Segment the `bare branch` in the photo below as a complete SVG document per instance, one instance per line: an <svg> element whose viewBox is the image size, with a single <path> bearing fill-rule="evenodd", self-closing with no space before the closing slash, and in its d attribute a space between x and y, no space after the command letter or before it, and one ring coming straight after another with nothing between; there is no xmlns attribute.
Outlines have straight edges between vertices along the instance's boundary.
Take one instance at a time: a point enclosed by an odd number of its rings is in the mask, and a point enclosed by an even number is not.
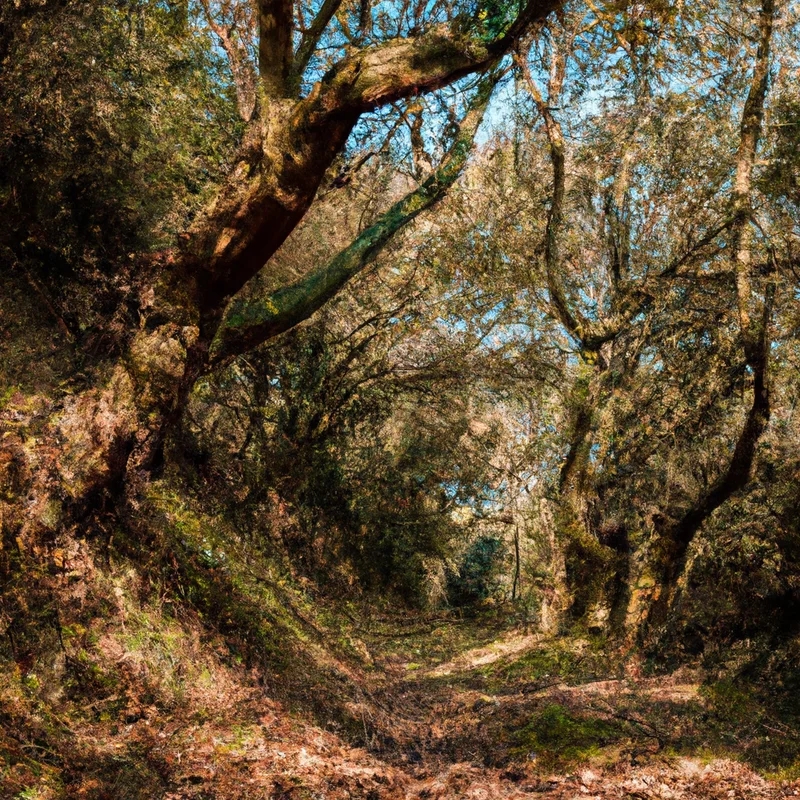
<svg viewBox="0 0 800 800"><path fill-rule="evenodd" d="M303 75L324 31L333 17L341 6L343 0L325 0L316 16L309 27L303 34L292 63L290 78L290 89L295 93L299 91Z"/></svg>

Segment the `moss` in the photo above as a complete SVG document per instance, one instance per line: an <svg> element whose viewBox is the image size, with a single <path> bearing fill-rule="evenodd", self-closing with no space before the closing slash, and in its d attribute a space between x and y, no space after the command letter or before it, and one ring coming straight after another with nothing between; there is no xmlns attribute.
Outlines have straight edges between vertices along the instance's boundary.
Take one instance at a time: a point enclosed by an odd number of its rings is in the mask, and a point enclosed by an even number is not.
<svg viewBox="0 0 800 800"><path fill-rule="evenodd" d="M143 538L119 537L119 544L146 557L158 580L167 586L205 622L226 637L229 662L258 667L272 693L299 710L308 711L326 723L332 719L345 730L351 729L347 704L355 699L358 693L337 661L354 661L354 647L337 647L344 631L328 631L310 598L294 582L291 575L269 561L251 541L245 545L237 532L224 518L205 514L187 491L179 490L166 480L152 483L141 512L147 529L153 537L146 553L142 553ZM153 656L169 648L169 642L141 626L130 631L151 649ZM363 722L358 718L358 739L364 739Z"/></svg>
<svg viewBox="0 0 800 800"><path fill-rule="evenodd" d="M0 392L0 410L3 410L9 403L15 394L20 391L20 387L15 384L10 385Z"/></svg>
<svg viewBox="0 0 800 800"><path fill-rule="evenodd" d="M552 704L544 708L523 728L513 735L514 746L511 752L516 757L535 761L545 769L564 767L597 755L602 749L628 738L628 734L622 724L591 716L577 716L562 705Z"/></svg>

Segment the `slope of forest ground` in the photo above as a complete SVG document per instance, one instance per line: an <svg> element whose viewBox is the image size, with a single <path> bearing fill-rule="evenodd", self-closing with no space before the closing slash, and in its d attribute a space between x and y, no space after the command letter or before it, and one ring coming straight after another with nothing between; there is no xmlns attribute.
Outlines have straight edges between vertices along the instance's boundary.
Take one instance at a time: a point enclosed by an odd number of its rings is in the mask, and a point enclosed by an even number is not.
<svg viewBox="0 0 800 800"><path fill-rule="evenodd" d="M71 537L36 566L42 611L33 649L2 666L1 796L15 798L459 798L518 797L569 798L764 798L800 795L796 774L800 746L794 722L783 718L773 688L744 681L741 656L713 672L698 666L662 671L645 661L624 658L621 648L598 636L545 636L528 627L512 606L488 606L469 617L451 613L395 612L325 600L311 583L248 549L237 552L231 531L223 531L225 551L214 540L214 522L192 512L163 488L152 492L151 522L161 515L166 553L115 540L118 530Z"/></svg>

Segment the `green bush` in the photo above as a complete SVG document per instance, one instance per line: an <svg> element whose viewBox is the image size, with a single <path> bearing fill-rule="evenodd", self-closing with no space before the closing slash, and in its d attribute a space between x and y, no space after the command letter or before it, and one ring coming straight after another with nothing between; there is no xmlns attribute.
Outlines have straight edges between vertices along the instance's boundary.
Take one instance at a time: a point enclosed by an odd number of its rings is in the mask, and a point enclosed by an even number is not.
<svg viewBox="0 0 800 800"><path fill-rule="evenodd" d="M447 593L449 602L456 606L465 606L477 604L495 594L499 588L498 577L498 568L501 562L504 548L501 541L494 537L484 535L475 540L466 552L457 573L451 573L448 579Z"/></svg>

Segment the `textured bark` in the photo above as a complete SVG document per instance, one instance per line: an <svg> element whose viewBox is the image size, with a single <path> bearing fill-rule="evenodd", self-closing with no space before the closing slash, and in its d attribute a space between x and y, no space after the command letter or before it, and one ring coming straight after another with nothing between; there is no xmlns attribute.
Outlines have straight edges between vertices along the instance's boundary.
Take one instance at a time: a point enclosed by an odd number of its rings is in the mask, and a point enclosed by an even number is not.
<svg viewBox="0 0 800 800"><path fill-rule="evenodd" d="M288 92L288 81L293 60L293 44L292 39L294 20L294 0L258 0L259 37L259 73L264 89L270 97L282 97Z"/></svg>
<svg viewBox="0 0 800 800"><path fill-rule="evenodd" d="M377 46L364 48L344 58L301 100L286 99L282 90L266 97L261 128L252 132L251 143L216 202L198 221L188 237L182 271L198 283L199 303L205 309L220 309L227 297L237 292L269 260L306 213L330 164L341 150L361 113L412 95L436 90L466 75L487 69L506 53L522 33L560 4L557 0L531 0L502 38L488 43L476 35L443 24L418 37L395 39Z"/></svg>
<svg viewBox="0 0 800 800"><path fill-rule="evenodd" d="M559 492L563 494L570 491L576 491L580 483L580 477L585 469L587 454L588 442L595 410L591 390L587 379L577 379L572 389L569 402L569 406L573 419L567 453L562 464L559 476Z"/></svg>
<svg viewBox="0 0 800 800"><path fill-rule="evenodd" d="M37 549L88 509L93 499L105 490L120 485L133 492L140 476L157 465L165 433L177 417L203 361L203 349L197 325L171 322L137 332L124 359L108 370L97 374L96 387L65 399L52 408L44 421L33 418L23 427L16 416L0 418L0 460L14 477L15 491L4 494L0 509L0 521L5 535L13 533L20 550ZM29 446L34 435L35 447Z"/></svg>
<svg viewBox="0 0 800 800"><path fill-rule="evenodd" d="M92 499L109 488L135 499L137 485L159 464L165 438L175 426L193 384L208 364L208 349L227 301L267 262L305 214L328 167L340 151L362 112L419 92L432 91L470 73L483 71L495 64L525 30L559 4L556 0L531 0L501 39L489 42L442 25L422 36L362 49L343 58L304 98L289 97L292 65L301 70L307 53L291 54L292 4L264 2L259 8L261 40L260 55L263 107L248 129L236 165L222 193L186 236L185 251L175 263L161 265L162 284L154 287L140 310L140 327L131 333L127 349L118 362L98 371L94 387L52 409L46 419L36 419L26 443L18 420L9 420L0 443L0 468L13 477L14 494L4 497L1 511L3 532L25 548L62 529L91 507ZM473 111L446 164L417 191L390 211L383 221L366 232L328 269L282 292L285 314L280 325L267 324L243 337L250 347L309 316L337 291L397 230L435 202L458 175L470 148L465 136L478 122L481 111ZM317 29L334 12L325 5ZM228 353L239 351L223 334Z"/></svg>
<svg viewBox="0 0 800 800"><path fill-rule="evenodd" d="M543 251L546 283L553 312L579 347L589 373L575 380L568 403L571 417L568 447L559 475L558 498L561 520L566 538L564 545L569 552L568 563L573 560L580 562L580 570L568 569L565 576L570 604L564 611L573 619L581 618L602 595L602 590L593 591L586 587L599 587L609 566L599 557L602 547L608 547L608 543L601 541L595 526L589 521L586 480L594 419L604 401L607 364L600 351L604 344L616 338L628 325L641 306L628 303L615 284L614 305L618 312L609 319L591 321L571 304L564 283L565 266L562 260L559 243L563 234L567 175L566 142L562 127L551 110L559 105L566 67L566 57L563 50L553 45L546 97L533 79L526 59L519 55L515 60L543 122L548 142L552 176L552 189L546 223ZM624 174L615 186L619 195L627 194L630 176ZM615 578L611 581L626 580L623 562L613 565ZM609 601L613 604L624 590L615 584ZM612 261L618 254L611 252Z"/></svg>

